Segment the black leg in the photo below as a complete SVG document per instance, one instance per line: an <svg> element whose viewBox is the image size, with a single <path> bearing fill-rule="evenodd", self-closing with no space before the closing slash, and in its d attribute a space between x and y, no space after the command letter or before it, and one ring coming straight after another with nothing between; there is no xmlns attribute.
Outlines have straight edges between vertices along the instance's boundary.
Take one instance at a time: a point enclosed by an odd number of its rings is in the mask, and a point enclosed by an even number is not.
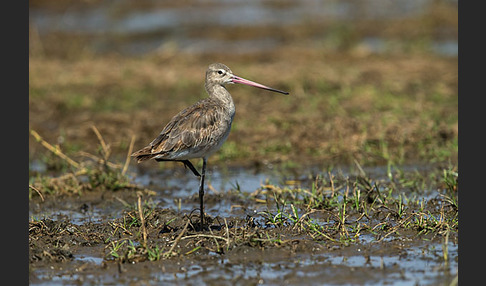
<svg viewBox="0 0 486 286"><path fill-rule="evenodd" d="M201 174L200 181L199 191L200 207L200 216L201 230L205 229L204 228L204 205L203 201L204 193L204 187L205 173L207 160L206 157L203 157L202 176Z"/></svg>
<svg viewBox="0 0 486 286"><path fill-rule="evenodd" d="M192 171L195 176L200 177L201 177L200 173L199 173L189 160L170 160L157 158L155 159L157 162L168 161L174 161L183 163L185 167L187 167Z"/></svg>
<svg viewBox="0 0 486 286"><path fill-rule="evenodd" d="M195 176L200 177L199 195L200 203L200 226L202 231L204 228L204 204L203 200L204 194L204 188L205 172L207 160L204 156L203 159L202 174L200 174L189 160L171 160L159 159L161 158L155 159L155 160L159 162L162 161L176 161L181 162L193 172Z"/></svg>
<svg viewBox="0 0 486 286"><path fill-rule="evenodd" d="M200 177L201 177L201 175L192 164L189 160L182 160L181 162L193 172L195 176Z"/></svg>

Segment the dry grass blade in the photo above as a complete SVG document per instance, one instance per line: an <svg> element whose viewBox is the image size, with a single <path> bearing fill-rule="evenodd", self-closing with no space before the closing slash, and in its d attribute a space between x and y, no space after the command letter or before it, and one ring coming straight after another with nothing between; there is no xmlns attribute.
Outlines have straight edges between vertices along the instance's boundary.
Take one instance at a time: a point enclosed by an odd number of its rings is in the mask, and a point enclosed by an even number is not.
<svg viewBox="0 0 486 286"><path fill-rule="evenodd" d="M227 238L220 236L204 234L198 234L194 235L191 235L183 237L182 239L199 238L211 238L218 239L226 241L228 241Z"/></svg>
<svg viewBox="0 0 486 286"><path fill-rule="evenodd" d="M219 253L220 253L222 249L221 248L216 237L213 237L214 241L216 245L216 252ZM213 232L211 228L209 228L210 231L213 236L214 236ZM227 239L226 238L226 243L230 242Z"/></svg>
<svg viewBox="0 0 486 286"><path fill-rule="evenodd" d="M38 189L33 186L29 184L29 188L30 188L37 192L40 197L43 202L44 200L44 198L42 194Z"/></svg>
<svg viewBox="0 0 486 286"><path fill-rule="evenodd" d="M97 128L95 127L97 126L92 125L91 127L93 131L96 135L102 147L103 153L103 155L106 162L110 154L110 149L108 145L105 142L101 134Z"/></svg>
<svg viewBox="0 0 486 286"><path fill-rule="evenodd" d="M83 156L92 159L98 163L102 163L112 168L117 168L121 167L119 165L108 161L95 155L89 153L84 151L80 151L77 153L81 156Z"/></svg>
<svg viewBox="0 0 486 286"><path fill-rule="evenodd" d="M190 220L188 220L185 225L183 229L174 242L174 243L168 251L164 253L164 257L166 257L166 258L171 256L173 252L173 250L181 239L182 237L185 233L187 229L190 222Z"/></svg>
<svg viewBox="0 0 486 286"><path fill-rule="evenodd" d="M126 160L121 173L123 174L121 175L125 175L126 172L128 168L131 156L130 156L133 150L133 148L136 137L135 135L132 135L128 151L127 153Z"/></svg>
<svg viewBox="0 0 486 286"><path fill-rule="evenodd" d="M225 226L226 233L227 239L226 244L227 242L227 251L229 248L230 237L229 234L229 229L228 224L226 218L224 218Z"/></svg>
<svg viewBox="0 0 486 286"><path fill-rule="evenodd" d="M336 242L340 242L327 235L323 232L318 229L313 225L309 222L308 221L304 221L304 222L306 225L312 231L310 232L314 232L331 241Z"/></svg>
<svg viewBox="0 0 486 286"><path fill-rule="evenodd" d="M56 155L65 160L71 165L75 168L79 168L80 164L76 162L63 153L61 151L57 146L55 147L50 144L43 139L35 130L31 130L31 134L35 137L35 139L39 142L45 147Z"/></svg>
<svg viewBox="0 0 486 286"><path fill-rule="evenodd" d="M145 248L147 245L147 232L145 227L145 223L144 219L143 212L141 204L141 196L139 193L138 198L138 209L141 222L142 233L143 237L143 242Z"/></svg>
<svg viewBox="0 0 486 286"><path fill-rule="evenodd" d="M334 183L334 174L333 176L329 170L328 174L331 185L331 197L334 197L335 190Z"/></svg>
<svg viewBox="0 0 486 286"><path fill-rule="evenodd" d="M361 164L355 159L357 158L353 158L354 162L357 167L359 171L361 176L365 177L366 175L366 173L361 166Z"/></svg>
<svg viewBox="0 0 486 286"><path fill-rule="evenodd" d="M319 210L315 210L313 209L308 212L307 212L303 215L295 222L293 227L292 228L294 231L298 226L302 226L302 223L305 218L311 214L312 214L318 211Z"/></svg>
<svg viewBox="0 0 486 286"><path fill-rule="evenodd" d="M387 237L396 232L407 222L415 215L413 214L412 214L407 217L408 218L403 219L400 223L393 227L392 230L387 233L379 239L375 241L377 243L382 241ZM384 223L380 223L379 225L384 224L386 223L384 221ZM375 226L373 229L374 229L377 227Z"/></svg>
<svg viewBox="0 0 486 286"><path fill-rule="evenodd" d="M33 137L43 146L65 161L77 170L70 171L58 177L42 177L32 184L31 189L40 194L40 190L49 190L49 192L44 192L41 197L43 201L46 194L80 194L86 190L90 191L98 187L109 190L117 190L123 188L129 188L140 189L140 186L131 183L124 173L127 171L129 161L125 162L122 173L122 165L108 161L108 157L110 153L109 145L106 144L99 131L94 125L92 129L98 138L102 149L97 156L80 150L77 155L89 158L93 160L95 164L91 165L85 160L81 164L73 160L63 153L61 151L59 146L54 146L46 141L34 130L29 131ZM134 144L134 137L133 136L129 152L130 154ZM79 177L86 175L88 177Z"/></svg>

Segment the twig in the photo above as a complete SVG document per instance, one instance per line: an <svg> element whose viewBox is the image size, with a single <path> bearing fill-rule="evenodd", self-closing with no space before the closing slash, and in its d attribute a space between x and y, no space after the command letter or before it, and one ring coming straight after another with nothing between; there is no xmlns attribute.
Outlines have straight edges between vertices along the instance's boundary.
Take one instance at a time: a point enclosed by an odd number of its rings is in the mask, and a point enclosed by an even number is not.
<svg viewBox="0 0 486 286"><path fill-rule="evenodd" d="M79 168L80 164L76 162L67 156L63 153L61 151L59 147L55 147L50 144L43 139L42 138L35 130L31 130L30 133L34 136L36 140L42 144L45 147L56 155L67 161L67 162L75 168Z"/></svg>
<svg viewBox="0 0 486 286"><path fill-rule="evenodd" d="M318 230L308 222L306 221L305 220L305 224L307 224L307 226L311 227L313 231L314 231L325 238L334 242L340 242L336 240L327 235L322 232Z"/></svg>
<svg viewBox="0 0 486 286"><path fill-rule="evenodd" d="M224 237L212 235L204 234L199 234L195 235L192 235L183 237L182 239L197 238L203 237L207 238L211 238L223 240L227 241L228 240Z"/></svg>
<svg viewBox="0 0 486 286"><path fill-rule="evenodd" d="M227 246L227 251L229 248L229 243L230 239L229 234L229 230L226 218L224 218L224 220L226 228L226 232L227 240L226 242Z"/></svg>
<svg viewBox="0 0 486 286"><path fill-rule="evenodd" d="M190 222L190 220L188 220L183 229L174 242L174 243L168 251L164 253L164 257L170 257L172 254L172 252L175 247L181 239L182 237L185 233L187 229Z"/></svg>
<svg viewBox="0 0 486 286"><path fill-rule="evenodd" d="M139 195L138 198L138 205L139 215L141 220L142 230L144 245L145 248L147 245L147 235L145 225L142 208L141 205L141 195Z"/></svg>
<svg viewBox="0 0 486 286"><path fill-rule="evenodd" d="M124 200L117 196L115 196L115 200L116 199L123 204L123 206L127 208L131 207L131 205Z"/></svg>
<svg viewBox="0 0 486 286"><path fill-rule="evenodd" d="M107 165L112 168L116 169L120 167L119 165L105 160L106 159L101 158L97 156L84 151L79 151L78 154L82 156L90 158L96 161L96 162L101 164L102 163Z"/></svg>
<svg viewBox="0 0 486 286"><path fill-rule="evenodd" d="M36 188L32 185L29 184L29 188L30 188L36 191L40 197L43 202L44 200L44 198L41 192Z"/></svg>
<svg viewBox="0 0 486 286"><path fill-rule="evenodd" d="M125 163L122 170L122 174L123 176L126 172L128 168L130 160L130 156L132 152L136 136L134 135L132 135L128 151Z"/></svg>
<svg viewBox="0 0 486 286"><path fill-rule="evenodd" d="M301 224L304 219L311 214L317 212L317 210L313 209L312 209L308 212L307 212L303 215L295 222L293 228L292 226L292 230L295 230L297 226L297 225Z"/></svg>
<svg viewBox="0 0 486 286"><path fill-rule="evenodd" d="M366 177L366 173L361 166L358 161L354 158L353 157L354 162L357 167L359 171L361 176L364 177Z"/></svg>
<svg viewBox="0 0 486 286"><path fill-rule="evenodd" d="M392 228L394 229L387 233L379 239L374 242L379 242L385 239L385 238L399 230L399 228L409 220L414 214L412 214L406 218L399 223L399 224Z"/></svg>
<svg viewBox="0 0 486 286"><path fill-rule="evenodd" d="M328 171L328 175L330 180L331 186L331 197L334 197L335 190L334 185L334 180L333 182L334 175L332 175L330 171Z"/></svg>
<svg viewBox="0 0 486 286"><path fill-rule="evenodd" d="M127 231L126 227L119 223L112 222L108 222L108 224L114 228L114 231L111 233L116 233L116 232L118 229L119 228L123 230L126 234L131 235L133 234L128 230Z"/></svg>
<svg viewBox="0 0 486 286"><path fill-rule="evenodd" d="M92 125L91 127L94 133L95 133L99 140L103 150L104 155L104 159L106 162L108 158L110 153L110 150L108 146L105 142L101 135L101 134L98 129L97 129L95 125Z"/></svg>
<svg viewBox="0 0 486 286"><path fill-rule="evenodd" d="M217 253L221 252L221 250L218 242L216 238L217 237L214 237L213 233L211 228L209 228L210 231L213 236L213 238L215 242L217 251L215 252L219 252ZM228 242L228 240L225 241Z"/></svg>
<svg viewBox="0 0 486 286"><path fill-rule="evenodd" d="M222 193L221 192L215 189L210 182L207 182L208 189L212 191L213 192L218 195Z"/></svg>

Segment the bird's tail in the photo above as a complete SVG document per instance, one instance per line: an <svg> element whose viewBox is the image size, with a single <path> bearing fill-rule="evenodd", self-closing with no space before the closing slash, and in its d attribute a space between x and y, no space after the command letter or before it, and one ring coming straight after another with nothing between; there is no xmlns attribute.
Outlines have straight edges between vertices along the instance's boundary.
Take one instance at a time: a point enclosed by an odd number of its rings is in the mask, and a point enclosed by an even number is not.
<svg viewBox="0 0 486 286"><path fill-rule="evenodd" d="M143 161L148 160L156 156L157 154L152 153L152 146L147 146L131 154L131 157L135 157L137 159L137 163L139 163Z"/></svg>

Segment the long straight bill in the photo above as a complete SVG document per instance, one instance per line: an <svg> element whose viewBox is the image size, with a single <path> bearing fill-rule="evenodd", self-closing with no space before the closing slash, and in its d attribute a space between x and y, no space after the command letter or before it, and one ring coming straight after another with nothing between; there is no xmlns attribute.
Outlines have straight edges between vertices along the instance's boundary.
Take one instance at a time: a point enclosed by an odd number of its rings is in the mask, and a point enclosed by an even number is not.
<svg viewBox="0 0 486 286"><path fill-rule="evenodd" d="M288 95L289 93L284 91L278 90L264 85L251 81L237 76L233 76L232 82L235 83L243 84L267 90L284 94Z"/></svg>

